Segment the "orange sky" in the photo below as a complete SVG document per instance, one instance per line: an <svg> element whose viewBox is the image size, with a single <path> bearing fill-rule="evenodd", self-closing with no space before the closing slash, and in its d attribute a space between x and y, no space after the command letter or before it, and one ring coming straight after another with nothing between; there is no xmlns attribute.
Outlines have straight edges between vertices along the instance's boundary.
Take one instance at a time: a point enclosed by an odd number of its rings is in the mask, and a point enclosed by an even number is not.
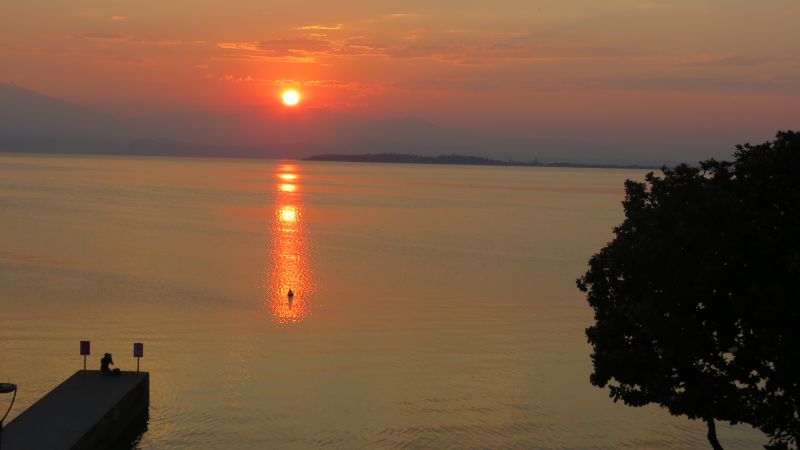
<svg viewBox="0 0 800 450"><path fill-rule="evenodd" d="M531 0L479 1L332 2L328 1L274 2L233 0L224 2L180 1L55 1L4 0L0 5L0 82L12 82L42 93L121 113L165 107L202 107L207 109L280 108L278 94L286 85L298 88L303 94L302 108L323 108L373 116L417 116L447 127L524 136L572 133L584 140L598 135L612 143L631 133L679 136L691 139L716 133L731 146L739 140L768 138L777 130L800 125L800 3L795 0L755 1L539 1Z"/></svg>

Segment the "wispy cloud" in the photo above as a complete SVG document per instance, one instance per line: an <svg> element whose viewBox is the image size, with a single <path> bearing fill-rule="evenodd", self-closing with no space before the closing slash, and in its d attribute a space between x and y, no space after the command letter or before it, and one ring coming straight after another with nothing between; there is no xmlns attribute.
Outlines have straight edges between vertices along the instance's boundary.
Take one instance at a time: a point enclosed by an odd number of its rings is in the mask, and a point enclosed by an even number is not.
<svg viewBox="0 0 800 450"><path fill-rule="evenodd" d="M386 85L379 83L375 83L369 84L351 81L331 79L315 79L307 80L262 78L250 75L243 75L226 74L215 77L220 80L228 82L239 83L246 83L263 84L271 86L286 87L309 88L322 88L346 91L353 95L365 95L369 93L374 93L382 91L386 89Z"/></svg>
<svg viewBox="0 0 800 450"><path fill-rule="evenodd" d="M755 66L767 63L772 61L770 58L735 54L731 54L727 55L703 55L697 59L685 64L689 66Z"/></svg>
<svg viewBox="0 0 800 450"><path fill-rule="evenodd" d="M223 49L238 50L258 51L258 42L222 42L217 44L218 47Z"/></svg>
<svg viewBox="0 0 800 450"><path fill-rule="evenodd" d="M313 63L317 61L314 57L302 56L277 56L255 53L230 53L212 57L212 59L217 60L262 61L282 62L291 63L300 63L304 64Z"/></svg>
<svg viewBox="0 0 800 450"><path fill-rule="evenodd" d="M185 41L177 39L135 39L132 41L141 44L153 45L160 46L173 46L191 44L202 44L202 42L190 41Z"/></svg>
<svg viewBox="0 0 800 450"><path fill-rule="evenodd" d="M330 51L332 47L330 41L319 37L303 37L291 39L280 39L257 41L233 42L226 42L218 43L217 47L225 49L254 51L275 56L288 56L300 54L305 54L320 53Z"/></svg>
<svg viewBox="0 0 800 450"><path fill-rule="evenodd" d="M99 32L97 33L87 33L77 36L83 39L94 40L127 40L133 38L129 35L124 35L117 33L105 33Z"/></svg>
<svg viewBox="0 0 800 450"><path fill-rule="evenodd" d="M201 41L187 41L176 39L166 39L144 38L131 35L115 33L95 32L97 33L86 33L78 35L77 38L93 41L97 41L105 43L125 42L143 45L166 46L172 46L190 44L201 44L205 42Z"/></svg>
<svg viewBox="0 0 800 450"><path fill-rule="evenodd" d="M575 86L580 87L598 88L618 90L658 91L667 92L732 92L736 93L751 92L769 92L800 93L800 77L794 79L790 78L772 77L757 79L743 76L739 77L691 76L677 74L670 76L666 75L656 76L626 76L603 79L597 79L575 80Z"/></svg>
<svg viewBox="0 0 800 450"><path fill-rule="evenodd" d="M490 36L480 32L478 38L468 30L441 30L413 30L413 36L400 36L401 40L390 43L376 41L365 36L329 37L323 34L314 34L293 38L256 41L220 42L216 47L231 51L222 58L285 61L307 63L344 57L380 57L390 59L429 59L444 63L462 65L472 65L521 62L598 61L614 61L646 59L651 57L621 49L594 47L554 47L543 45L531 34L501 33Z"/></svg>
<svg viewBox="0 0 800 450"><path fill-rule="evenodd" d="M316 24L318 25L313 25L299 26L294 28L297 30L306 30L304 31L313 30L329 31L336 30L340 30L343 28L343 24L328 25Z"/></svg>
<svg viewBox="0 0 800 450"><path fill-rule="evenodd" d="M125 16L117 15L113 15L115 16L111 16L110 19L112 21L122 21L126 20L126 18Z"/></svg>
<svg viewBox="0 0 800 450"><path fill-rule="evenodd" d="M308 63L316 61L317 56L331 54L334 50L330 41L321 37L302 37L290 39L277 39L260 41L228 42L217 43L217 48L236 51L223 56L224 59L236 59L267 60L291 62Z"/></svg>

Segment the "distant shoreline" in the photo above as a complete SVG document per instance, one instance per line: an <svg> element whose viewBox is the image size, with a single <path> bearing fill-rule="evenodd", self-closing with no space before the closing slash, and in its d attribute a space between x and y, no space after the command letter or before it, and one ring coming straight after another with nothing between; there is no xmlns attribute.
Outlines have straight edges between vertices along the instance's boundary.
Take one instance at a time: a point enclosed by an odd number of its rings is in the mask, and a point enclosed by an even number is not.
<svg viewBox="0 0 800 450"><path fill-rule="evenodd" d="M35 156L44 157L122 157L142 158L197 159L260 160L289 160L335 162L355 162L401 164L460 165L523 167L579 168L624 169L645 170L658 170L664 165L604 164L569 163L561 162L544 163L537 160L530 162L504 161L487 158L454 154L431 157L418 155L394 153L364 154L320 154L303 158L270 156L210 154L162 154L147 152L73 152L57 153L33 151L10 151L0 150L0 155L23 157Z"/></svg>
<svg viewBox="0 0 800 450"><path fill-rule="evenodd" d="M532 162L504 161L481 157L455 154L432 156L396 153L382 153L372 154L322 154L310 156L302 159L306 161L364 162L371 163L421 164L458 165L512 166L517 167L545 167L568 168L592 168L653 170L661 167L642 165L607 164L590 164L557 162L543 163L536 159Z"/></svg>

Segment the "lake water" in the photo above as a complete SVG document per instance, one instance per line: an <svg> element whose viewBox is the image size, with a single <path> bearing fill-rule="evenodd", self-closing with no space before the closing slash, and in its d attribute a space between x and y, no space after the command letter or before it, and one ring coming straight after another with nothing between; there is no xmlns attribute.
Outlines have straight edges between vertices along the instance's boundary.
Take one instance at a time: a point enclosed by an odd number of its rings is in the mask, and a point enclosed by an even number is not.
<svg viewBox="0 0 800 450"><path fill-rule="evenodd" d="M704 424L672 416L657 407L631 408L611 402L606 392L588 384L591 365L584 330L592 321L591 312L575 284L589 257L611 239L611 228L622 220L623 180L643 178L644 171L579 169L398 165L244 160L0 155L0 380L20 385L12 418L82 366L78 341L92 340L91 368L98 368L102 352L111 352L122 370L135 368L131 343L144 342L142 369L151 372L151 403L148 427L135 445L140 449L370 448L708 448ZM720 441L727 448L753 448L766 442L762 435L747 426L719 426ZM6 409L8 399L0 397L0 409Z"/></svg>

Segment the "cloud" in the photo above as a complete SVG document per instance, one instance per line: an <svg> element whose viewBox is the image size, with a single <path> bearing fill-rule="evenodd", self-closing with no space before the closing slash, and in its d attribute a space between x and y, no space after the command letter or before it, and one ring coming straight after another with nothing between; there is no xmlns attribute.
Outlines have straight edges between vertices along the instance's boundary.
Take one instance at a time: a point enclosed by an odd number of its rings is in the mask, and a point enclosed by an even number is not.
<svg viewBox="0 0 800 450"><path fill-rule="evenodd" d="M386 48L384 54L387 58L402 59L431 59L439 61L463 65L469 65L492 64L502 62L517 63L581 61L610 61L649 58L649 56L611 49L603 48L562 48L523 44L503 41L485 45L446 42L440 43L434 40L416 40L404 45L397 45Z"/></svg>
<svg viewBox="0 0 800 450"><path fill-rule="evenodd" d="M299 26L294 28L297 30L319 30L323 31L340 30L343 28L343 24L327 25L323 25L317 24L319 25L313 25Z"/></svg>
<svg viewBox="0 0 800 450"><path fill-rule="evenodd" d="M668 76L660 75L658 76L637 76L617 77L601 80L597 79L583 80L582 87L622 90L658 91L671 92L728 92L735 93L758 92L785 93L800 93L800 77L792 79L783 77L763 78L720 76L692 76L678 75Z"/></svg>
<svg viewBox="0 0 800 450"><path fill-rule="evenodd" d="M755 66L767 63L773 61L769 58L755 56L741 55L733 54L731 55L702 55L699 60L692 61L686 64L688 66L718 66L722 67L741 66Z"/></svg>
<svg viewBox="0 0 800 450"><path fill-rule="evenodd" d="M319 37L303 37L291 39L278 39L258 41L232 42L224 42L216 44L220 49L241 50L256 52L269 56L294 56L328 52L332 49L330 41Z"/></svg>
<svg viewBox="0 0 800 450"><path fill-rule="evenodd" d="M374 41L364 36L357 36L333 38L318 33L300 37L257 41L219 42L216 47L231 51L221 58L230 59L272 60L298 62L317 62L322 59L333 59L341 57L380 57L388 59L429 59L444 63L460 65L474 65L504 63L556 62L567 61L615 61L654 58L650 56L613 48L587 47L562 48L539 45L533 35L516 33L510 36L506 33L494 36L493 40L480 32L476 40L474 33L460 30L456 33L451 30L414 35L413 39L400 37L401 41L389 44ZM480 44L475 42L489 42L489 44Z"/></svg>
<svg viewBox="0 0 800 450"><path fill-rule="evenodd" d="M354 92L364 95L370 93L375 93L383 91L388 87L382 83L363 83L350 81L326 79L324 80L309 80L301 82L300 85L304 87L320 87L330 89L336 89Z"/></svg>
<svg viewBox="0 0 800 450"><path fill-rule="evenodd" d="M222 42L217 44L218 47L224 49L239 50L258 51L258 42Z"/></svg>
<svg viewBox="0 0 800 450"><path fill-rule="evenodd" d="M112 21L122 21L126 20L126 17L124 16L119 15L115 15L109 18Z"/></svg>
<svg viewBox="0 0 800 450"><path fill-rule="evenodd" d="M435 57L440 53L445 52L445 48L436 49L429 46L388 46L374 43L362 36L358 36L334 40L319 35L292 39L279 39L260 41L236 42L223 42L218 44L219 48L237 51L227 57L237 57L249 59L262 59L283 60L292 59L298 62L314 62L321 58L347 57L358 56L378 56L390 58Z"/></svg>
<svg viewBox="0 0 800 450"><path fill-rule="evenodd" d="M323 53L331 50L332 46L330 41L317 37L302 37L304 38L284 39L279 39L260 41L257 46L260 51L278 54L304 53L308 54L315 53Z"/></svg>
<svg viewBox="0 0 800 450"><path fill-rule="evenodd" d="M83 39L96 40L127 40L133 37L129 35L124 35L116 33L101 33L85 33L78 36Z"/></svg>
<svg viewBox="0 0 800 450"><path fill-rule="evenodd" d="M334 50L330 41L317 36L288 39L278 39L258 41L232 42L222 42L217 44L218 48L235 51L233 53L222 55L222 59L268 60L289 62L308 63L315 62L317 56L333 54Z"/></svg>
<svg viewBox="0 0 800 450"><path fill-rule="evenodd" d="M277 79L261 78L250 75L241 75L225 74L217 77L217 78L223 81L238 83L246 83L265 84L270 86L308 88L319 88L332 89L346 91L360 95L378 92L385 90L387 86L381 83L375 83L369 84L352 81L329 79L296 80L294 79Z"/></svg>
<svg viewBox="0 0 800 450"><path fill-rule="evenodd" d="M92 41L97 41L107 43L105 44L116 42L125 42L143 45L166 46L172 46L190 44L201 44L205 42L201 41L186 41L175 39L164 39L144 38L131 35L127 35L116 33L111 33L97 32L95 33L87 33L78 35L79 38Z"/></svg>
<svg viewBox="0 0 800 450"><path fill-rule="evenodd" d="M241 53L237 54L226 54L214 57L211 59L218 60L228 60L251 61L269 61L293 63L312 63L316 62L316 59L312 57L302 56L273 56L255 53Z"/></svg>
<svg viewBox="0 0 800 450"><path fill-rule="evenodd" d="M189 42L181 40L173 39L136 39L136 38L132 41L141 44L161 46L172 46L188 44L203 43L201 42Z"/></svg>

